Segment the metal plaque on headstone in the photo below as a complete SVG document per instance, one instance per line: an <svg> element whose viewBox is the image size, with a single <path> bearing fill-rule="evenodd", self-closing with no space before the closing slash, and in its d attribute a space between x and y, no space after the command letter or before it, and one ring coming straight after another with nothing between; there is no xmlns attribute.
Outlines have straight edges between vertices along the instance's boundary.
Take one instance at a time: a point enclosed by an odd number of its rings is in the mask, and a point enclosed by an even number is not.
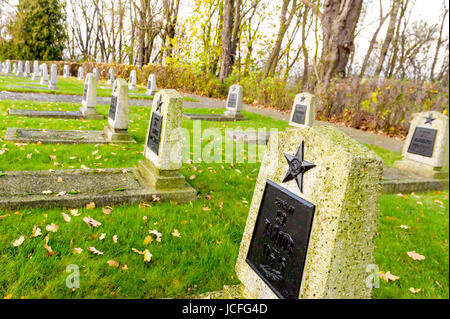
<svg viewBox="0 0 450 319"><path fill-rule="evenodd" d="M228 101L227 107L230 108L236 108L237 104L237 94L235 93L231 93L233 94L230 94Z"/></svg>
<svg viewBox="0 0 450 319"><path fill-rule="evenodd" d="M116 116L116 112L117 102L118 96L115 94L113 94L111 98L110 108L109 113L109 118L113 120L114 121Z"/></svg>
<svg viewBox="0 0 450 319"><path fill-rule="evenodd" d="M248 264L272 290L280 299L298 299L302 277L315 208L314 205L271 181L267 180L248 253L246 260Z"/></svg>
<svg viewBox="0 0 450 319"><path fill-rule="evenodd" d="M159 147L161 135L162 125L162 115L158 113L154 112L153 111L152 115L147 145L149 149L153 151L156 155L159 155Z"/></svg>
<svg viewBox="0 0 450 319"><path fill-rule="evenodd" d="M305 124L305 119L307 108L307 106L305 105L297 104L295 107L294 113L293 115L292 122L294 122L298 124Z"/></svg>
<svg viewBox="0 0 450 319"><path fill-rule="evenodd" d="M89 83L85 83L84 87L83 96L82 100L85 101L87 100L88 84Z"/></svg>
<svg viewBox="0 0 450 319"><path fill-rule="evenodd" d="M410 144L408 148L408 153L410 153L427 157L433 157L433 151L435 143L437 130L421 127L416 127Z"/></svg>

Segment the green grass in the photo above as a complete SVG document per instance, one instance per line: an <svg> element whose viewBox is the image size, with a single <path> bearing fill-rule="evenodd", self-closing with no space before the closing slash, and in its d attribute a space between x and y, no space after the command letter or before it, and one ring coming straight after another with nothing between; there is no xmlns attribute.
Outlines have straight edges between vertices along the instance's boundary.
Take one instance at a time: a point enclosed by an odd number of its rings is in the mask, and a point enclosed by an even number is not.
<svg viewBox="0 0 450 319"><path fill-rule="evenodd" d="M70 213L65 209L21 209L17 211L0 211L0 297L26 298L158 298L177 297L219 290L225 285L238 283L234 268L260 164L239 163L229 164L197 162L183 165L181 172L200 193L196 202L182 204L152 202L148 208L137 205L115 206L110 215L103 214L101 206L92 210L80 208L81 217L72 216L70 223L64 222L61 212ZM380 268L401 277L395 282L383 283L374 293L376 298L448 298L448 191L438 194L421 195L420 200L409 196L407 200L394 195L383 195L381 201L382 215L377 239L376 261ZM130 133L137 141L137 145L54 145L22 144L0 141L0 171L22 170L77 169L82 165L92 168L135 167L141 159L150 113L149 107L130 107ZM8 116L8 108L77 110L80 105L64 103L40 103L25 101L0 101L0 138L4 138L7 127L27 127L32 128L102 130L107 120L72 120L14 117ZM283 131L287 123L244 111L248 121L234 122L201 122L202 129L216 127L222 131L228 128L277 128ZM73 291L65 287L67 265L79 265L81 288ZM148 231L156 229L162 234L162 241L143 244ZM142 256L132 251L132 247L141 251L148 249L153 256L151 263L145 263ZM103 224L98 228L90 228L81 220L88 215ZM413 250L426 256L425 261L413 261L405 253ZM49 245L58 253L47 257L43 238L49 233ZM188 113L224 112L217 109L185 109ZM37 238L29 238L35 224L41 228L43 235ZM59 225L57 233L50 233L44 228L51 223ZM25 236L24 244L16 248L11 244L21 236ZM193 122L183 118L183 127L192 132ZM102 256L94 255L86 250L92 246L103 252ZM120 268L108 267L107 260L116 260ZM97 110L107 116L108 106L100 105ZM411 294L408 287L423 288L422 292ZM180 238L170 235L175 228L182 234ZM85 250L79 255L72 251L76 246ZM409 231L398 228L402 224L409 225ZM117 235L119 241L113 244L112 235ZM435 203L435 199L441 200L445 208ZM107 237L102 241L98 238L104 233ZM419 200L423 202L423 206L416 206ZM203 146L210 141L206 136ZM56 160L50 159L50 155L56 155ZM126 263L128 271L121 269Z"/></svg>
<svg viewBox="0 0 450 319"><path fill-rule="evenodd" d="M400 152L396 152L386 149L384 149L378 146L367 144L363 144L367 147L372 150L379 156L380 156L383 161L383 165L387 166L392 167L394 162L398 160L401 160L402 157Z"/></svg>
<svg viewBox="0 0 450 319"><path fill-rule="evenodd" d="M380 279L380 289L374 289L374 298L449 298L449 248L448 244L449 238L449 191L441 192L437 191L421 194L411 194L401 197L397 195L382 195L380 203L381 213L379 231L375 244L377 248L375 254L377 264L382 272L389 272L401 278L395 281L389 282ZM406 254L412 251L425 256L425 260L414 260ZM414 295L409 291L410 287L422 290ZM404 230L401 225L409 226Z"/></svg>
<svg viewBox="0 0 450 319"><path fill-rule="evenodd" d="M58 77L57 87L60 89L56 90L49 90L47 86L40 85L40 80L32 80L30 78L11 76L0 76L0 91L4 90L5 91L25 93L42 93L53 94L76 95L83 95L84 81L79 81L74 77L68 78ZM97 85L97 96L102 97L110 97L112 93L111 86L108 88L101 88L107 86L106 81L100 81ZM137 86L138 90L136 91L129 91L129 97L135 99L147 99L152 100L153 96L139 95L135 94L144 94L146 91L146 87L141 86ZM183 97L184 101L199 102L196 99L188 97Z"/></svg>

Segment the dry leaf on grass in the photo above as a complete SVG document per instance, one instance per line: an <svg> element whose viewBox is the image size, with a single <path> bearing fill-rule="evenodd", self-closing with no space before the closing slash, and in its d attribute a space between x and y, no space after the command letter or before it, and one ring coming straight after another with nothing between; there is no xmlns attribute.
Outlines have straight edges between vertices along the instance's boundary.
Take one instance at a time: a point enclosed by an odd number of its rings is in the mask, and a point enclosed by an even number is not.
<svg viewBox="0 0 450 319"><path fill-rule="evenodd" d="M113 210L114 209L110 206L106 206L102 208L103 213L107 215L111 214L111 213Z"/></svg>
<svg viewBox="0 0 450 319"><path fill-rule="evenodd" d="M45 238L45 242L44 247L47 251L47 256L51 256L52 255L56 253L52 250L52 249L48 244L49 238L48 234Z"/></svg>
<svg viewBox="0 0 450 319"><path fill-rule="evenodd" d="M414 251L410 251L412 252L407 252L408 256L412 258L414 260L424 260L425 258L425 256L419 254Z"/></svg>
<svg viewBox="0 0 450 319"><path fill-rule="evenodd" d="M103 255L103 252L102 252L98 250L94 247L89 247L87 250L92 253L95 254L99 255Z"/></svg>
<svg viewBox="0 0 450 319"><path fill-rule="evenodd" d="M106 233L102 233L100 237L99 236L99 240L101 240L101 241L105 239L106 235Z"/></svg>
<svg viewBox="0 0 450 319"><path fill-rule="evenodd" d="M91 210L95 208L96 206L94 202L89 202L91 203L86 204L86 208L87 210Z"/></svg>
<svg viewBox="0 0 450 319"><path fill-rule="evenodd" d="M24 236L20 236L17 240L12 243L14 247L18 247L18 246L22 245L25 239L25 237Z"/></svg>
<svg viewBox="0 0 450 319"><path fill-rule="evenodd" d="M171 233L172 236L180 238L181 236L181 235L177 229L173 229L175 230Z"/></svg>
<svg viewBox="0 0 450 319"><path fill-rule="evenodd" d="M79 214L78 209L72 209L69 211L71 215L76 216L74 217L80 216L80 212Z"/></svg>
<svg viewBox="0 0 450 319"><path fill-rule="evenodd" d="M408 229L410 228L406 225L401 225L400 228L404 229Z"/></svg>
<svg viewBox="0 0 450 319"><path fill-rule="evenodd" d="M420 288L416 289L412 287L411 286L408 290L412 293L415 294L421 291L423 289Z"/></svg>
<svg viewBox="0 0 450 319"><path fill-rule="evenodd" d="M153 237L150 235L148 235L144 240L144 245L147 245L153 241Z"/></svg>
<svg viewBox="0 0 450 319"><path fill-rule="evenodd" d="M156 230L152 230L148 232L151 234L154 234L156 236L156 240L157 242L161 242L161 240L162 234L160 233Z"/></svg>
<svg viewBox="0 0 450 319"><path fill-rule="evenodd" d="M79 248L75 248L73 249L75 253L80 254L82 253L83 249L78 247Z"/></svg>
<svg viewBox="0 0 450 319"><path fill-rule="evenodd" d="M83 220L84 222L90 226L97 227L101 226L102 224L99 222L95 220L89 216L88 217L84 217Z"/></svg>
<svg viewBox="0 0 450 319"><path fill-rule="evenodd" d="M63 218L66 222L70 222L71 221L71 217L67 214L65 213L61 213L63 217Z"/></svg>
<svg viewBox="0 0 450 319"><path fill-rule="evenodd" d="M139 254L144 256L144 261L146 262L150 262L151 260L152 255L147 249L143 251L140 251L134 248L132 248L132 251Z"/></svg>
<svg viewBox="0 0 450 319"><path fill-rule="evenodd" d="M114 268L118 268L119 267L119 263L117 261L113 260L108 260L107 263L110 267Z"/></svg>
<svg viewBox="0 0 450 319"><path fill-rule="evenodd" d="M387 273L384 273L384 271L380 271L379 273L379 277L387 282L391 281L395 281L399 279L401 277L396 276L392 274L388 271Z"/></svg>
<svg viewBox="0 0 450 319"><path fill-rule="evenodd" d="M117 243L118 238L117 235L115 235L112 237L112 241L115 243Z"/></svg>
<svg viewBox="0 0 450 319"><path fill-rule="evenodd" d="M46 230L50 232L55 232L56 234L57 230L58 232L59 226L53 223L50 223L52 224L46 226Z"/></svg>
<svg viewBox="0 0 450 319"><path fill-rule="evenodd" d="M30 237L34 238L42 235L41 229L36 225L33 228L32 233Z"/></svg>

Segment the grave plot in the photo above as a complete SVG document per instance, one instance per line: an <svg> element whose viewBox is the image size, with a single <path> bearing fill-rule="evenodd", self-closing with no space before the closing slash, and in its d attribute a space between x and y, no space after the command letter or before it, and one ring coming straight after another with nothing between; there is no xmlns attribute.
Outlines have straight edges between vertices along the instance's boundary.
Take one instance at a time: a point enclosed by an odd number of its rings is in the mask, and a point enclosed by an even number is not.
<svg viewBox="0 0 450 319"><path fill-rule="evenodd" d="M127 91L127 86L125 81L121 79L117 79L114 86L114 91L111 100L108 122L108 126L105 127L103 131L71 131L32 129L8 128L5 136L5 140L20 142L36 142L56 144L57 143L65 144L88 143L94 144L103 143L136 143L136 141L132 138L128 132L128 125L129 109Z"/></svg>
<svg viewBox="0 0 450 319"><path fill-rule="evenodd" d="M184 113L183 117L193 120L216 121L241 121L246 119L241 112L243 109L243 88L239 85L234 85L230 87L227 99L226 106L226 111L222 114L202 114Z"/></svg>
<svg viewBox="0 0 450 319"><path fill-rule="evenodd" d="M39 117L48 118L78 119L104 119L104 116L98 113L95 108L97 104L97 82L95 76L91 73L87 75L85 82L82 99L82 105L78 111L44 111L12 109L9 110L9 114L13 116Z"/></svg>
<svg viewBox="0 0 450 319"><path fill-rule="evenodd" d="M76 170L49 172L36 171L20 172L8 172L2 176L0 190L0 207L15 208L25 206L52 207L56 206L79 207L93 201L102 205L111 205L121 203L133 203L158 197L162 200L173 200L178 202L191 201L195 199L197 192L185 180L184 176L179 173L182 163L182 147L181 140L173 137L180 133L182 118L182 97L174 90L162 90L158 96L158 100L154 100L145 148L145 160L140 163L138 168L99 170ZM115 92L110 109L109 125L105 130L105 135L112 140L123 139L124 127L128 127L128 111L124 110L126 105L121 99L127 92L127 83L119 78L115 83ZM79 133L51 131L51 134L66 134L65 138L74 141L80 137ZM91 143L106 138L97 131L97 140L92 140L96 137L87 135ZM35 140L36 135L29 138Z"/></svg>

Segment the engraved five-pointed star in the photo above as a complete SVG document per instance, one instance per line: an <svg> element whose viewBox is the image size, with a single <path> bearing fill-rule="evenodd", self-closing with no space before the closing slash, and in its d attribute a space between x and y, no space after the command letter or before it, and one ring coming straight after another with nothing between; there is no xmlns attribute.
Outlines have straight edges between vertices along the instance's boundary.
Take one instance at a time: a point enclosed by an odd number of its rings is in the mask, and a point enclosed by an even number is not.
<svg viewBox="0 0 450 319"><path fill-rule="evenodd" d="M306 98L307 97L301 96L300 98L300 102L304 102Z"/></svg>
<svg viewBox="0 0 450 319"><path fill-rule="evenodd" d="M283 181L283 183L287 182L293 179L296 179L297 184L301 192L303 192L303 174L316 166L315 164L309 162L304 160L304 140L296 153L295 157L285 153L285 156L287 160L289 165L289 169Z"/></svg>
<svg viewBox="0 0 450 319"><path fill-rule="evenodd" d="M429 124L432 125L432 122L436 119L434 118L433 117L431 113L430 113L428 117L425 117L425 124Z"/></svg>
<svg viewBox="0 0 450 319"><path fill-rule="evenodd" d="M161 107L163 103L161 100L161 96L160 94L159 99L157 102L157 107L156 112L160 112L159 113L161 112Z"/></svg>

